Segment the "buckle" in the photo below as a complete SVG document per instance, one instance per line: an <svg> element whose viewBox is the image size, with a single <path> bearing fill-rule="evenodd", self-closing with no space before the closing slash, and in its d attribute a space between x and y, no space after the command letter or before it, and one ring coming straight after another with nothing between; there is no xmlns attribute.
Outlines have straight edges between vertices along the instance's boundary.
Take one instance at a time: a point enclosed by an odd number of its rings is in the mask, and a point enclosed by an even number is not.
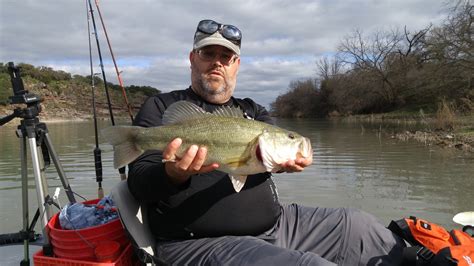
<svg viewBox="0 0 474 266"><path fill-rule="evenodd" d="M435 255L433 252L425 247L420 247L420 248L417 252L417 257L418 257L428 262L432 260Z"/></svg>

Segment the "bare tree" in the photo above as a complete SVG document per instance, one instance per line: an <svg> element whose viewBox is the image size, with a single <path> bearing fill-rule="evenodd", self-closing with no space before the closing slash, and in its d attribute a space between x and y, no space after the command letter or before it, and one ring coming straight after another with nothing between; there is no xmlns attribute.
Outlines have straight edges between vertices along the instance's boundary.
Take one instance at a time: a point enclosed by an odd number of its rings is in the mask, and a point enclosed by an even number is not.
<svg viewBox="0 0 474 266"><path fill-rule="evenodd" d="M378 80L378 84L373 89L382 96L385 101L389 104L394 104L397 96L397 89L392 83L390 79L390 72L387 67L386 60L388 60L392 54L398 51L401 40L401 36L397 30L387 31L377 31L370 37L364 36L361 30L356 29L352 34L344 38L338 48L339 52L342 56L344 63L352 65L354 70L370 71L374 73Z"/></svg>
<svg viewBox="0 0 474 266"><path fill-rule="evenodd" d="M438 59L444 60L448 63L458 63L463 67L472 70L474 69L474 8L469 0L459 0L449 9L450 13L445 21L443 26L435 29L432 33L432 37L429 43L431 51L435 54Z"/></svg>
<svg viewBox="0 0 474 266"><path fill-rule="evenodd" d="M317 76L322 80L327 80L336 75L341 74L342 67L342 63L340 59L336 56L330 58L327 56L325 56L316 61L317 72Z"/></svg>
<svg viewBox="0 0 474 266"><path fill-rule="evenodd" d="M433 24L431 24L424 29L411 33L405 25L404 30L404 43L399 47L398 51L399 57L404 68L408 66L406 65L412 64L413 61L419 65L428 60L428 53L425 48L426 48L426 37L430 30Z"/></svg>
<svg viewBox="0 0 474 266"><path fill-rule="evenodd" d="M310 106L310 101L319 103L318 112L329 113L335 111L340 114L384 112L403 107L408 109L423 108L434 110L441 99L445 99L462 112L474 111L474 13L474 8L469 0L456 0L449 3L450 7L444 22L437 26L430 25L420 30L409 31L406 26L403 31L396 30L378 31L365 35L357 29L342 39L338 47L338 53L331 57L323 57L316 61L316 72L319 87L313 97L304 97L314 93L307 84L299 83L290 84L290 91L278 98L274 106L279 110L285 110L284 114L291 114L294 109L305 115L310 110L301 107Z"/></svg>

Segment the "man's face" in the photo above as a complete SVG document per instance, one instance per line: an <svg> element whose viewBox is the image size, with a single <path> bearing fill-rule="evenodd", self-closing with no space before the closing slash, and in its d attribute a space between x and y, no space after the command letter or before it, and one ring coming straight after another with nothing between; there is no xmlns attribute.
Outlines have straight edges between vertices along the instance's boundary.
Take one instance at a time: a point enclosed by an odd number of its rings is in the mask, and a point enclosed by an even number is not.
<svg viewBox="0 0 474 266"><path fill-rule="evenodd" d="M230 50L222 46L216 45L211 45L199 49L202 51L192 51L190 54L192 90L210 103L221 104L227 102L232 95L236 85L236 79L241 60Z"/></svg>

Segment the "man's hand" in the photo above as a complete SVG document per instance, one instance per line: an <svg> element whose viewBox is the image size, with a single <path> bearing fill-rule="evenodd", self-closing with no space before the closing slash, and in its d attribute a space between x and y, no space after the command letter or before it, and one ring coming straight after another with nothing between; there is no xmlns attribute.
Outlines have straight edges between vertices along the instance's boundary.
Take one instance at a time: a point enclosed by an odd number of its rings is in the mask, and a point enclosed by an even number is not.
<svg viewBox="0 0 474 266"><path fill-rule="evenodd" d="M279 165L283 168L277 172L286 172L290 173L295 172L300 172L304 170L304 168L312 164L312 157L310 158L305 158L301 157L299 158L294 159L296 160L291 160Z"/></svg>
<svg viewBox="0 0 474 266"><path fill-rule="evenodd" d="M169 143L163 152L163 160L175 160L173 161L167 161L165 164L165 170L170 179L171 182L176 185L179 185L183 183L188 180L191 175L200 173L204 173L212 171L218 168L220 166L216 163L208 165L203 165L205 161L207 154L207 148L203 147L199 147L196 145L191 145L181 158L176 157L176 153L183 142L180 138L176 138Z"/></svg>

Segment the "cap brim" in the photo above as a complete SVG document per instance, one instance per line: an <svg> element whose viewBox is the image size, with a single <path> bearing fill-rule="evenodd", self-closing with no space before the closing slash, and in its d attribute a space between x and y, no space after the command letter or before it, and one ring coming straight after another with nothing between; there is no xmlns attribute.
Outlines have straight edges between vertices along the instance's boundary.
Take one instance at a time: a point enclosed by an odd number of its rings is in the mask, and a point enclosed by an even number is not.
<svg viewBox="0 0 474 266"><path fill-rule="evenodd" d="M194 49L199 49L206 46L213 45L219 45L227 48L231 50L238 55L240 55L240 50L239 46L224 38L221 34L217 32L212 35L206 35L207 37L203 36L203 38L194 43Z"/></svg>

